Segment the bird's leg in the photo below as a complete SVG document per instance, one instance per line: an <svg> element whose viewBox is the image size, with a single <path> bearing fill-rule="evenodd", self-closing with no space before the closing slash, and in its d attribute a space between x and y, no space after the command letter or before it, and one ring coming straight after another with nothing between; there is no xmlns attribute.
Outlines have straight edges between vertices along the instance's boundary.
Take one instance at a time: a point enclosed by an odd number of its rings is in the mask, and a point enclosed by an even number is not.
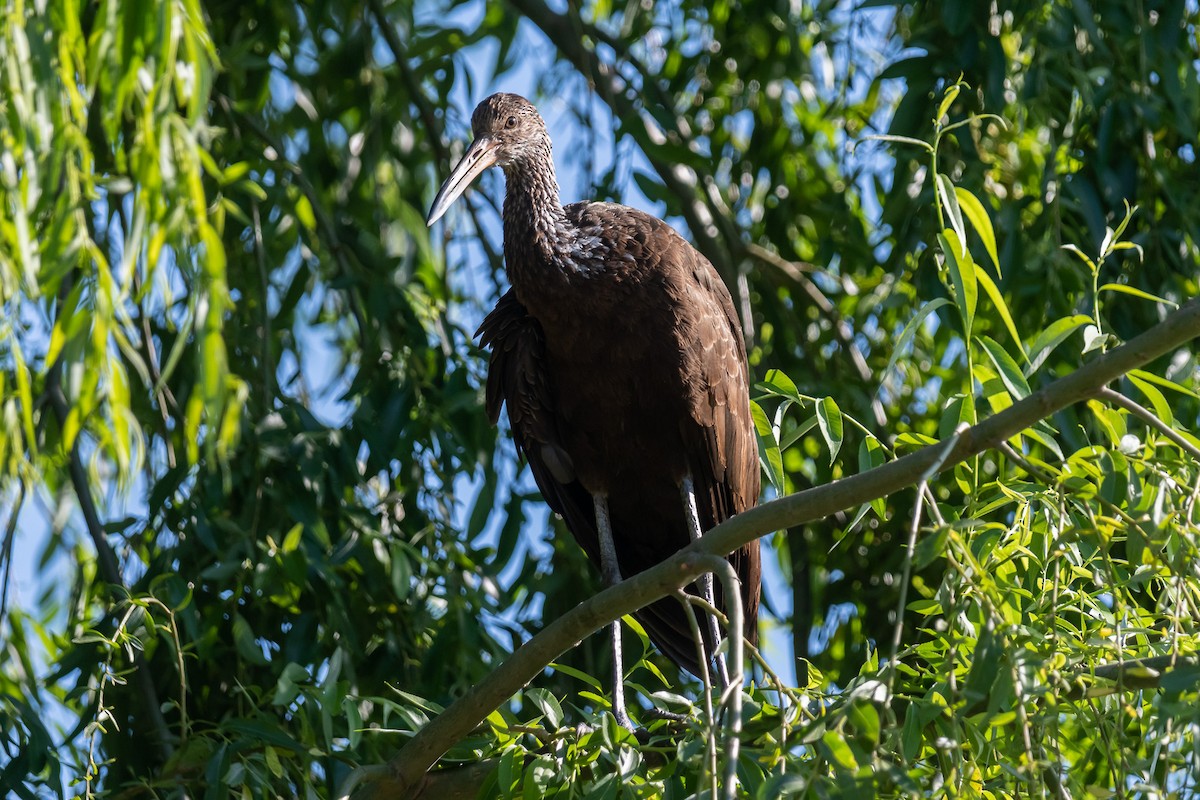
<svg viewBox="0 0 1200 800"><path fill-rule="evenodd" d="M694 483L691 474L687 472L681 482L681 492L687 518L690 536L693 541L699 539L703 534L699 519ZM706 573L700 577L699 582L703 598L706 602L716 607L712 573ZM721 638L719 625L715 617L705 613L715 652L719 645ZM717 654L717 668L723 689L729 686L729 676L724 654Z"/></svg>
<svg viewBox="0 0 1200 800"><path fill-rule="evenodd" d="M593 496L601 560L601 571L606 584L613 585L622 581L614 543L606 496L596 492ZM614 620L610 626L613 657L613 710L617 723L631 732L634 728L626 710L623 687L623 666L621 628L621 620Z"/></svg>

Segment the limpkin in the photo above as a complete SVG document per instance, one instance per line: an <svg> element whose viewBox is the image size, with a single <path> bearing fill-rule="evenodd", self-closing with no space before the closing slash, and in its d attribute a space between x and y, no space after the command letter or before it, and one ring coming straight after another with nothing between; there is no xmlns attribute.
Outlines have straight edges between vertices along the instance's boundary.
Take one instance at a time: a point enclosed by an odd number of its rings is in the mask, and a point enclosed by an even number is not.
<svg viewBox="0 0 1200 800"><path fill-rule="evenodd" d="M544 497L609 583L652 567L718 523L756 503L761 485L756 440L749 408L747 354L730 294L712 264L667 224L639 210L611 203L583 202L561 206L547 127L533 105L521 96L500 93L480 102L472 117L473 141L436 196L426 222L432 226L477 176L491 166L501 166L507 182L503 211L503 249L510 286L476 333L491 350L485 402L493 424L505 404L514 439ZM700 664L686 612L676 598L665 598L636 613L654 644L679 666L698 676L714 664ZM760 582L760 550L757 541L728 556L740 579L746 638L756 640ZM614 652L614 711L622 725L630 727L623 700L619 621L611 626ZM715 650L717 626L700 625L709 655ZM712 596L712 578L687 587L688 593ZM714 598L719 609L725 605L720 590Z"/></svg>

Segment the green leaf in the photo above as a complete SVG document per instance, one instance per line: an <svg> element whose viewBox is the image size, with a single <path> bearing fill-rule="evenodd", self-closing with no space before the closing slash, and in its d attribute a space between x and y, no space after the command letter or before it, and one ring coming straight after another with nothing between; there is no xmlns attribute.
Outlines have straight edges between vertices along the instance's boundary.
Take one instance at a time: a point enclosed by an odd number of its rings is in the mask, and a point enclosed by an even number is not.
<svg viewBox="0 0 1200 800"><path fill-rule="evenodd" d="M982 347L996 369L998 374L1014 401L1027 397L1031 392L1030 388L1018 365L998 343L986 336L979 336L975 339Z"/></svg>
<svg viewBox="0 0 1200 800"><path fill-rule="evenodd" d="M858 458L859 472L864 472L882 465L886 460L886 451L877 438L871 435L863 436L859 449ZM880 519L884 519L886 515L886 502L884 498L877 498L864 505L856 517L855 522L859 520L868 506L872 508Z"/></svg>
<svg viewBox="0 0 1200 800"><path fill-rule="evenodd" d="M868 700L860 699L851 703L848 712L848 718L858 735L866 740L866 745L872 748L878 743L881 729L879 713L875 707Z"/></svg>
<svg viewBox="0 0 1200 800"><path fill-rule="evenodd" d="M981 202L973 193L957 185L954 190L960 209L979 237L999 276L1002 277L997 251L995 235L989 215Z"/></svg>
<svg viewBox="0 0 1200 800"><path fill-rule="evenodd" d="M277 680L272 704L278 706L289 706L300 693L302 685L310 683L310 676L303 665L290 661L286 666Z"/></svg>
<svg viewBox="0 0 1200 800"><path fill-rule="evenodd" d="M1097 268L1095 262L1076 246L1073 244L1062 245L1062 249L1066 250L1074 254L1087 265L1090 271L1094 273Z"/></svg>
<svg viewBox="0 0 1200 800"><path fill-rule="evenodd" d="M1038 334L1028 348L1030 366L1027 374L1032 374L1057 347L1068 337L1077 330L1092 323L1091 317L1078 314L1057 320L1044 330Z"/></svg>
<svg viewBox="0 0 1200 800"><path fill-rule="evenodd" d="M796 385L785 373L777 369L770 369L767 373L765 380L757 383L756 388L773 395L779 396L800 404L805 403L805 398L800 394Z"/></svg>
<svg viewBox="0 0 1200 800"><path fill-rule="evenodd" d="M907 606L907 610L925 616L934 616L942 613L941 603L936 598L926 598L910 602Z"/></svg>
<svg viewBox="0 0 1200 800"><path fill-rule="evenodd" d="M939 198L949 220L951 228L956 236L959 256L964 258L967 254L965 225L962 212L959 206L955 188L949 177L940 173L936 177Z"/></svg>
<svg viewBox="0 0 1200 800"><path fill-rule="evenodd" d="M940 127L941 121L946 115L960 93L963 84L957 82L947 87L939 106L937 113L933 121L935 125Z"/></svg>
<svg viewBox="0 0 1200 800"><path fill-rule="evenodd" d="M967 676L963 691L969 702L978 702L988 698L996 681L1004 652L1002 640L989 630L984 630L980 635L974 654L974 658Z"/></svg>
<svg viewBox="0 0 1200 800"><path fill-rule="evenodd" d="M1022 360L1028 365L1029 360L1008 308L998 288L986 271L981 269L976 271L976 276L980 284L988 295L1000 315L1003 322L1017 348Z"/></svg>
<svg viewBox="0 0 1200 800"><path fill-rule="evenodd" d="M1191 692L1200 687L1200 665L1183 663L1164 671L1160 680L1161 691L1169 695L1178 695L1184 692Z"/></svg>
<svg viewBox="0 0 1200 800"><path fill-rule="evenodd" d="M237 650L241 657L252 664L260 666L268 664L268 660L265 656L247 620L239 612L234 612L232 622L234 639Z"/></svg>
<svg viewBox="0 0 1200 800"><path fill-rule="evenodd" d="M919 705L915 702L909 705L905 713L905 718L902 731L901 747L902 753L906 761L911 763L920 755L923 741L923 725L917 712Z"/></svg>
<svg viewBox="0 0 1200 800"><path fill-rule="evenodd" d="M784 490L784 476L781 453L773 428L762 407L756 402L752 400L750 404L759 446L760 460L770 482L777 492L782 494Z"/></svg>
<svg viewBox="0 0 1200 800"><path fill-rule="evenodd" d="M1121 293L1169 306L1173 309L1177 309L1179 307L1177 303L1130 286L1124 284L1112 283L1107 283L1099 287L1098 291L1103 292L1108 291Z"/></svg>
<svg viewBox="0 0 1200 800"><path fill-rule="evenodd" d="M1185 395L1195 399L1200 400L1200 395L1193 391L1179 384L1172 381L1141 369L1134 369L1127 374L1131 379L1135 377L1144 381Z"/></svg>
<svg viewBox="0 0 1200 800"><path fill-rule="evenodd" d="M1127 374L1128 379L1146 396L1154 410L1156 416L1168 425L1172 425L1174 421L1173 412L1163 393L1150 382L1135 374Z"/></svg>
<svg viewBox="0 0 1200 800"><path fill-rule="evenodd" d="M796 441L805 435L817 425L817 417L815 415L807 417L804 421L799 423L785 435L780 440L779 447L781 451L785 451Z"/></svg>
<svg viewBox="0 0 1200 800"><path fill-rule="evenodd" d="M834 463L843 441L843 420L839 407L831 397L825 397L818 404L816 410L819 427L830 452L830 465Z"/></svg>
<svg viewBox="0 0 1200 800"><path fill-rule="evenodd" d="M551 729L557 729L561 726L564 716L561 706L553 694L544 689L536 688L526 689L525 695L539 710L545 718Z"/></svg>
<svg viewBox="0 0 1200 800"><path fill-rule="evenodd" d="M937 298L924 303L904 327L894 346L888 363L884 371L884 378L890 374L898 359L901 355L905 354L913 339L920 324L931 314L944 305L950 305L951 301L945 298Z"/></svg>
<svg viewBox="0 0 1200 800"><path fill-rule="evenodd" d="M918 542L913 553L913 565L916 570L921 570L933 563L936 559L944 555L949 537L950 528L943 525L934 530L931 535L924 536Z"/></svg>
<svg viewBox="0 0 1200 800"><path fill-rule="evenodd" d="M602 683L594 677L582 671L570 666L556 662L552 662L549 666L551 669L574 678L599 691L603 690Z"/></svg>
<svg viewBox="0 0 1200 800"><path fill-rule="evenodd" d="M918 147L930 153L934 152L934 148L929 143L919 139L904 136L888 134L875 134L863 138L868 141L884 141L893 143L910 145Z"/></svg>
<svg viewBox="0 0 1200 800"><path fill-rule="evenodd" d="M841 734L830 729L821 738L821 742L825 749L829 761L846 770L857 770L857 762L852 751Z"/></svg>
<svg viewBox="0 0 1200 800"><path fill-rule="evenodd" d="M978 291L976 273L976 268L970 253L963 248L962 244L953 230L947 229L938 235L940 245L953 281L957 305L961 313L964 329L964 337L970 339L977 303Z"/></svg>
<svg viewBox="0 0 1200 800"><path fill-rule="evenodd" d="M304 527L302 523L295 523L289 530L285 536L281 548L281 552L285 555L292 552L297 548L301 541Z"/></svg>

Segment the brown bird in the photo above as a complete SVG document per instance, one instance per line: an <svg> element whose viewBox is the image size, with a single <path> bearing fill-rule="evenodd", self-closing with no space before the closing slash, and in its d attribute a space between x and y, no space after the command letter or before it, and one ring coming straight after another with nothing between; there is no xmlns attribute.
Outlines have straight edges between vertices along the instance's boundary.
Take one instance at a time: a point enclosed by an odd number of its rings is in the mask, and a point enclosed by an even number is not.
<svg viewBox="0 0 1200 800"><path fill-rule="evenodd" d="M477 176L493 165L503 168L507 182L503 211L505 262L511 285L476 333L491 351L485 401L493 423L505 404L514 438L546 500L610 583L658 564L710 528L755 504L761 487L756 438L749 407L747 354L730 294L712 264L662 220L618 204L584 202L561 206L548 133L534 105L516 94L494 94L477 106L472 118L474 140L435 198L427 223L432 226ZM699 662L685 610L676 598L665 598L636 613L653 642L679 666L698 676L713 665ZM760 556L757 540L728 556L740 579L746 638L755 642L760 591ZM619 623L614 623L614 711L625 726ZM709 577L686 590L725 604ZM701 627L708 655L715 649L718 630L712 618Z"/></svg>

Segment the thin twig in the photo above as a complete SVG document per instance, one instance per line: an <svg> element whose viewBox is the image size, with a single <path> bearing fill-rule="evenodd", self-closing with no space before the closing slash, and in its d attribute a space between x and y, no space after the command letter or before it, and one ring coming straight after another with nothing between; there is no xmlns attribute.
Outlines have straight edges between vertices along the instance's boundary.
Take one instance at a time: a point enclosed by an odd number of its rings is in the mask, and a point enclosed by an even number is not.
<svg viewBox="0 0 1200 800"><path fill-rule="evenodd" d="M966 428L965 422L947 441L937 446L940 450L940 457L936 460L920 475L916 500L912 516L901 581L889 664L888 683L888 692L892 695L898 654L902 636L908 589L911 579L914 552L929 479L939 472L957 443L959 436Z"/></svg>
<svg viewBox="0 0 1200 800"><path fill-rule="evenodd" d="M712 701L712 685L703 638L690 600L693 596L679 588L675 593L685 609L697 654L698 662L702 667L700 676L703 684L703 695L706 729L706 750L711 780L711 796L715 798L717 791L716 777L717 773L716 722Z"/></svg>
<svg viewBox="0 0 1200 800"><path fill-rule="evenodd" d="M729 702L728 733L726 744L726 761L723 788L726 800L733 800L737 792L737 769L742 728L742 690L745 679L743 642L744 620L740 583L736 571L726 558L714 555L703 556L715 577L721 580L728 611L730 635L726 639L730 648L730 659L734 672L721 700L722 707Z"/></svg>
<svg viewBox="0 0 1200 800"><path fill-rule="evenodd" d="M1195 458L1200 459L1200 448L1198 448L1151 411L1124 395L1111 389L1104 387L1097 392L1096 397L1123 408L1141 419L1152 427L1157 429L1178 446Z"/></svg>

